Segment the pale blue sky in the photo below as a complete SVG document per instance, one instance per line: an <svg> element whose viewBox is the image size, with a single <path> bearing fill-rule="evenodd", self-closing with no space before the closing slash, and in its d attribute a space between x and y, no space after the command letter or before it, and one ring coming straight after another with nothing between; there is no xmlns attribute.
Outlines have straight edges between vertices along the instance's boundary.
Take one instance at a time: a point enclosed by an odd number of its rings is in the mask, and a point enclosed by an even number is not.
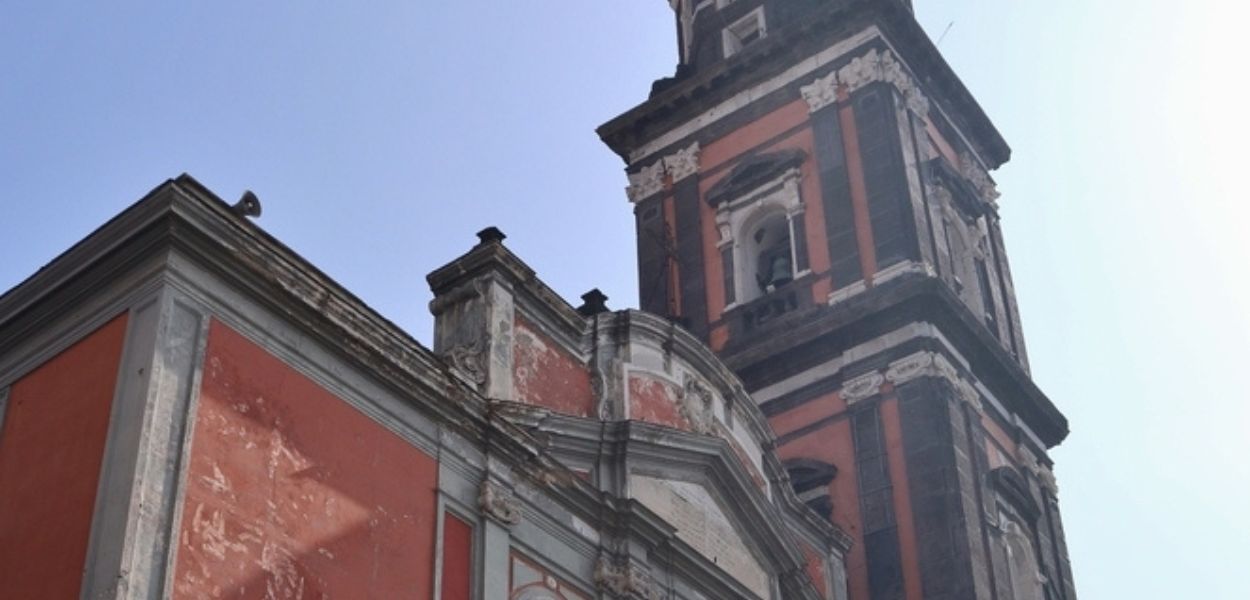
<svg viewBox="0 0 1250 600"><path fill-rule="evenodd" d="M594 286L604 289L614 307L636 306L634 243L620 160L595 138L594 127L644 99L652 79L672 73L675 55L671 15L664 0L441 2L0 2L0 290L10 287L165 179L187 171L230 201L248 187L263 199L261 225L423 341L431 336L424 274L472 246L476 230L493 223L509 234L508 244L569 299ZM998 172L1003 219L1036 380L1072 422L1072 436L1054 453L1079 593L1084 599L1250 599L1250 449L1246 384L1237 377L1250 369L1250 328L1246 192L1246 11L1235 2L1134 0L995 2L916 0L918 18L934 37L954 20L941 48L1013 147L1013 160Z"/></svg>

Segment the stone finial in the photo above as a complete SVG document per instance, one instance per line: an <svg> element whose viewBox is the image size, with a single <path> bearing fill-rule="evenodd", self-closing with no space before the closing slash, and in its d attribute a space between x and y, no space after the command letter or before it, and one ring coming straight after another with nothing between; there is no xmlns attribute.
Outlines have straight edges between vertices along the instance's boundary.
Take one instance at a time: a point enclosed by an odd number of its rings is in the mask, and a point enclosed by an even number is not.
<svg viewBox="0 0 1250 600"><path fill-rule="evenodd" d="M476 234L479 239L479 246L502 243L507 236L501 230L494 226L490 226L483 229Z"/></svg>
<svg viewBox="0 0 1250 600"><path fill-rule="evenodd" d="M584 317L592 317L600 313L608 312L608 296L599 290L599 288L595 288L582 295L582 305L577 308L577 312Z"/></svg>
<svg viewBox="0 0 1250 600"><path fill-rule="evenodd" d="M231 206L231 211L240 216L247 217L256 218L260 216L262 211L260 202L256 194L249 190L245 190L241 197L235 204Z"/></svg>

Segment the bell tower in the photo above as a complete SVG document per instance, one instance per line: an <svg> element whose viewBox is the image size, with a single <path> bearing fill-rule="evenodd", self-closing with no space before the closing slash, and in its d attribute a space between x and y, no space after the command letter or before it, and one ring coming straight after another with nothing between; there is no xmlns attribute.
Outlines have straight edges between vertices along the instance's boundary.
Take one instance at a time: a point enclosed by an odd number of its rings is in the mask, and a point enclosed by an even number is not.
<svg viewBox="0 0 1250 600"><path fill-rule="evenodd" d="M989 173L1010 159L1009 146L915 20L907 0L673 0L680 55L674 76L654 82L648 100L598 128L602 140L625 161L636 222L641 307L679 322L706 342L741 379L778 434L781 457L834 476L814 487L802 473L790 474L811 506L856 537L847 561L849 597L855 600L943 598L1075 600L1049 451L1069 433L1066 419L1032 380L998 214L998 193Z"/></svg>

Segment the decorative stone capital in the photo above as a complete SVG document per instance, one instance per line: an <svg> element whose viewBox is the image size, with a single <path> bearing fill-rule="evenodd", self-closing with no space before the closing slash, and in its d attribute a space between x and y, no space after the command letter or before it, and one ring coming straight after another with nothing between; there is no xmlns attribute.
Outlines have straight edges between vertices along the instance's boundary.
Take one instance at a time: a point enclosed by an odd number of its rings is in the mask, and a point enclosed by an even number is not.
<svg viewBox="0 0 1250 600"><path fill-rule="evenodd" d="M626 189L630 201L636 203L664 189L665 176L671 177L671 181L675 183L691 175L697 173L699 157L701 149L698 142L694 142L689 146L670 155L661 158L650 165L642 168L638 173L629 175L630 186Z"/></svg>
<svg viewBox="0 0 1250 600"><path fill-rule="evenodd" d="M972 384L964 380L960 379L955 384L956 389L961 399L975 409L979 413L983 412L983 406L981 402L980 394Z"/></svg>
<svg viewBox="0 0 1250 600"><path fill-rule="evenodd" d="M664 158L663 161L669 175L671 176L674 183L698 172L698 165L700 150L700 146L697 141L690 146Z"/></svg>
<svg viewBox="0 0 1250 600"><path fill-rule="evenodd" d="M1039 470L1038 476L1042 486L1049 495L1053 498L1057 498L1059 492L1059 488L1057 484L1057 480L1052 470L1042 466Z"/></svg>
<svg viewBox="0 0 1250 600"><path fill-rule="evenodd" d="M886 381L880 372L874 371L856 377L844 382L839 394L842 399L849 405L853 404L871 397L879 392L880 386Z"/></svg>
<svg viewBox="0 0 1250 600"><path fill-rule="evenodd" d="M630 202L637 202L663 189L663 183L665 172L663 158L648 166L642 168L638 173L629 175L630 186L626 189Z"/></svg>
<svg viewBox="0 0 1250 600"><path fill-rule="evenodd" d="M488 478L482 485L478 500L480 508L486 516L506 526L510 527L519 524L522 517L519 503L511 492Z"/></svg>
<svg viewBox="0 0 1250 600"><path fill-rule="evenodd" d="M969 153L965 152L959 158L959 166L960 172L977 192L983 201L993 205L1000 196L995 184L988 174Z"/></svg>
<svg viewBox="0 0 1250 600"><path fill-rule="evenodd" d="M920 377L927 376L943 377L954 383L959 381L958 373L945 357L933 352L921 351L890 363L886 371L885 379L897 386Z"/></svg>
<svg viewBox="0 0 1250 600"><path fill-rule="evenodd" d="M837 99L837 72L832 72L827 75L817 79L810 84L800 88L800 92L809 105L809 112L814 113L825 107L835 103Z"/></svg>
<svg viewBox="0 0 1250 600"><path fill-rule="evenodd" d="M842 85L848 94L874 82L884 81L894 86L905 99L908 109L917 114L923 116L929 112L930 104L913 79L890 51L880 51L872 49L863 55L852 59L848 64L837 70L817 79L810 84L800 88L800 92L809 105L809 112L815 112L837 101L837 90Z"/></svg>

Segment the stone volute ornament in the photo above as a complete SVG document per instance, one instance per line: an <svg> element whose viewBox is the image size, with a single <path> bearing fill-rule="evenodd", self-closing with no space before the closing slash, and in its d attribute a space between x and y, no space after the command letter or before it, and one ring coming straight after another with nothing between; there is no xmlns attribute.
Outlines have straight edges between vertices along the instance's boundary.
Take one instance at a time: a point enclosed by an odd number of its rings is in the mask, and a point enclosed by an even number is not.
<svg viewBox="0 0 1250 600"><path fill-rule="evenodd" d="M642 167L639 172L628 176L630 184L627 188L627 194L630 201L636 203L662 190L665 184L665 176L670 177L673 184L698 172L699 155L701 150L698 141L689 146L674 153L659 159L650 165Z"/></svg>
<svg viewBox="0 0 1250 600"><path fill-rule="evenodd" d="M1000 196L995 184L988 174L969 153L965 152L959 158L959 163L960 172L977 192L983 201L993 205Z"/></svg>
<svg viewBox="0 0 1250 600"><path fill-rule="evenodd" d="M482 485L478 500L480 508L487 517L509 527L519 524L522 518L519 503L510 491L504 488L497 483L488 479Z"/></svg>
<svg viewBox="0 0 1250 600"><path fill-rule="evenodd" d="M817 79L810 84L800 88L800 92L809 105L809 111L813 113L827 106L834 104L837 100L837 72L835 71L823 77Z"/></svg>
<svg viewBox="0 0 1250 600"><path fill-rule="evenodd" d="M712 405L713 397L712 392L696 378L687 375L682 389L679 395L679 411L683 418L688 422L695 433L706 434L713 434L714 418Z"/></svg>
<svg viewBox="0 0 1250 600"><path fill-rule="evenodd" d="M628 564L616 564L607 557L600 557L596 565L594 580L597 587L614 598L635 598L645 600L659 600L661 596L651 577Z"/></svg>
<svg viewBox="0 0 1250 600"><path fill-rule="evenodd" d="M880 372L873 371L846 381L841 389L840 396L848 405L867 399L877 394L885 380L884 376Z"/></svg>
<svg viewBox="0 0 1250 600"><path fill-rule="evenodd" d="M485 384L487 377L485 350L488 344L480 338L470 343L463 343L455 345L448 351L447 355L455 374L470 383L478 385Z"/></svg>

